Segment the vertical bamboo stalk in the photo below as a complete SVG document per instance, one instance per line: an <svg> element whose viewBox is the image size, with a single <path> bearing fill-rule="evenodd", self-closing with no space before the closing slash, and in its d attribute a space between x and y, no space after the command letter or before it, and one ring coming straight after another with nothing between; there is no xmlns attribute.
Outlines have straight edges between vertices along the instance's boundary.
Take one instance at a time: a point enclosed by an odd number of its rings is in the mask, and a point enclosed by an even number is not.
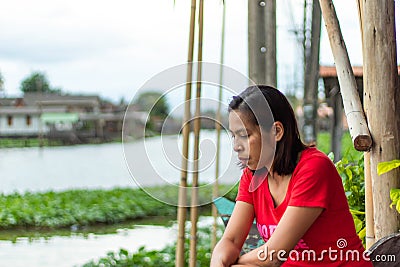
<svg viewBox="0 0 400 267"><path fill-rule="evenodd" d="M365 198L365 209L366 231L366 249L368 249L375 243L374 222L373 198L372 189L371 167L370 162L370 152L364 152L364 166ZM358 9L360 28L362 45L363 55L363 59L365 56L365 50L363 36L363 0L356 0ZM363 87L366 88L366 80L367 79L363 78Z"/></svg>
<svg viewBox="0 0 400 267"><path fill-rule="evenodd" d="M374 220L373 197L372 182L371 175L370 152L364 152L364 163L365 185L365 209L366 231L366 249L368 249L375 243Z"/></svg>
<svg viewBox="0 0 400 267"><path fill-rule="evenodd" d="M199 17L198 48L197 76L196 99L196 105L194 123L194 147L193 151L194 153L193 160L194 164L193 171L192 194L191 199L191 228L190 251L190 256L189 267L196 267L197 253L197 232L198 210L198 190L199 182L198 184L199 176L199 143L200 139L201 117L201 111L200 107L201 103L201 93L202 65L202 55L203 33L203 20L204 0L199 0Z"/></svg>
<svg viewBox="0 0 400 267"><path fill-rule="evenodd" d="M187 192L186 193L187 184L188 151L190 128L189 121L190 117L190 103L191 95L192 75L193 61L194 41L196 6L196 0L192 0L191 7L189 39L188 59L185 98L185 107L182 133L183 137L182 156L182 165L178 201L178 210L177 214L178 226L178 232L176 252L176 267L183 267L185 262L184 255L185 232L186 212L186 204Z"/></svg>
<svg viewBox="0 0 400 267"><path fill-rule="evenodd" d="M223 3L222 29L221 32L221 47L220 62L219 85L218 104L216 114L216 120L215 125L217 137L216 158L215 177L215 181L213 187L213 200L219 196L219 181L218 183L219 175L220 155L221 123L221 108L222 96L223 74L224 55L225 33L225 26L226 10L225 3ZM216 238L217 230L217 225L218 213L215 205L212 205L213 226L212 230L211 249L212 252L217 242L217 236Z"/></svg>

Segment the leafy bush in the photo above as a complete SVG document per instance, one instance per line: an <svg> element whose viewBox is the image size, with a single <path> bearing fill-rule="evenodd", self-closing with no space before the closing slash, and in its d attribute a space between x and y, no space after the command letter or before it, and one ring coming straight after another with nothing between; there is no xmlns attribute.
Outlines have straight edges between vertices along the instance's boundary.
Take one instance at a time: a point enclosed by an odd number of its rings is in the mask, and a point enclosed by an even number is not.
<svg viewBox="0 0 400 267"><path fill-rule="evenodd" d="M354 221L357 233L361 239L365 243L366 228L365 227L365 193L364 170L364 159L362 153L355 162L349 160L346 156L336 163L335 165L342 179L343 184L345 192Z"/></svg>

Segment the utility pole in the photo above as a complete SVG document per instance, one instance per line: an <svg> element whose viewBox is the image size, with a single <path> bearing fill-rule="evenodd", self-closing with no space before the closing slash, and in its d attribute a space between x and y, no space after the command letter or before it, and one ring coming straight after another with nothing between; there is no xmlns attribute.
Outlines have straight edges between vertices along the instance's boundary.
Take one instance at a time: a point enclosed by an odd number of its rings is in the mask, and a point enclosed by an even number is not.
<svg viewBox="0 0 400 267"><path fill-rule="evenodd" d="M320 41L321 27L321 10L318 0L312 0L311 36L306 34L308 27L307 28L308 20L304 19L305 24L304 53L305 66L304 71L304 104L303 102L304 118L303 135L305 143L315 143L317 138L317 119L318 97L319 62ZM307 4L305 4L305 10L307 10ZM308 12L305 11L305 17Z"/></svg>
<svg viewBox="0 0 400 267"><path fill-rule="evenodd" d="M390 234L398 232L399 226L399 215L396 210L390 208L390 189L399 187L400 168L398 168L380 176L377 173L377 166L379 162L388 161L400 158L400 115L400 99L398 77L395 25L395 3L391 0L384 0L380 1L364 1L362 6L363 50L364 106L370 131L374 142L370 154L370 167L372 182L375 239L378 240Z"/></svg>
<svg viewBox="0 0 400 267"><path fill-rule="evenodd" d="M265 34L266 38L265 43L266 52L265 53L266 70L265 75L265 84L270 86L277 87L277 72L276 49L276 0L266 0L265 11L265 25L266 29Z"/></svg>
<svg viewBox="0 0 400 267"><path fill-rule="evenodd" d="M265 44L265 26L264 15L265 1L253 0L248 0L248 44L249 66L249 76L250 80L257 84L265 84L265 77L266 63L264 59L265 57L264 55L266 51Z"/></svg>
<svg viewBox="0 0 400 267"><path fill-rule="evenodd" d="M257 84L264 84L276 87L277 83L276 44L276 0L266 0L262 1L256 0L250 0L248 3L248 42L249 64L249 76L252 81Z"/></svg>

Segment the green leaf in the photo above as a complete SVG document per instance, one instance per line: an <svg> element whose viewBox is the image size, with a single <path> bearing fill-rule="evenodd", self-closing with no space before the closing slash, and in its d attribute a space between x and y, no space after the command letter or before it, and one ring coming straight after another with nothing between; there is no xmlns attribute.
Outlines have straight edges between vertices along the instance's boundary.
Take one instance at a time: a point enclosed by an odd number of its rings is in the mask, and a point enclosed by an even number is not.
<svg viewBox="0 0 400 267"><path fill-rule="evenodd" d="M352 209L350 209L351 214L356 215L365 215L365 212L360 211Z"/></svg>
<svg viewBox="0 0 400 267"><path fill-rule="evenodd" d="M400 189L391 189L390 194L390 199L392 200L392 204L391 202L390 206L392 209L394 205L395 206L397 211L400 213Z"/></svg>
<svg viewBox="0 0 400 267"><path fill-rule="evenodd" d="M354 218L354 222L356 230L357 233L361 231L363 226L363 222L359 219L358 218Z"/></svg>
<svg viewBox="0 0 400 267"><path fill-rule="evenodd" d="M353 176L351 171L350 168L346 168L345 170L346 174L350 180L352 180L352 176Z"/></svg>
<svg viewBox="0 0 400 267"><path fill-rule="evenodd" d="M392 201L396 201L396 203L399 199L400 201L400 189L391 189L390 192L390 197Z"/></svg>
<svg viewBox="0 0 400 267"><path fill-rule="evenodd" d="M366 227L365 227L360 231L359 230L358 235L361 240L365 240L366 234Z"/></svg>
<svg viewBox="0 0 400 267"><path fill-rule="evenodd" d="M378 163L377 170L378 175L381 175L390 171L395 168L400 167L400 160L398 159L387 162L382 162Z"/></svg>

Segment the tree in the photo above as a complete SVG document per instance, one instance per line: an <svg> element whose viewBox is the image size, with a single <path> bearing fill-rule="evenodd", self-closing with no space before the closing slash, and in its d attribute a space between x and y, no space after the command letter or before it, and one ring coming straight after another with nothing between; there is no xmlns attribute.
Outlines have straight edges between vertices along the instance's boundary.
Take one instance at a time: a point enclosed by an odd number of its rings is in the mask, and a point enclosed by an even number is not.
<svg viewBox="0 0 400 267"><path fill-rule="evenodd" d="M147 92L141 93L136 100L135 104L141 112L142 111L148 112L150 116L150 119L155 118L163 119L167 117L169 111L169 107L166 98L160 92L154 91L149 91Z"/></svg>
<svg viewBox="0 0 400 267"><path fill-rule="evenodd" d="M4 78L1 72L0 73L0 94L3 95L4 91Z"/></svg>
<svg viewBox="0 0 400 267"><path fill-rule="evenodd" d="M49 93L58 93L62 90L58 89L52 89L46 76L44 73L38 71L34 71L26 78L21 82L20 90L24 93L32 92Z"/></svg>
<svg viewBox="0 0 400 267"><path fill-rule="evenodd" d="M159 132L161 128L162 121L168 116L169 108L168 104L165 97L160 92L154 91L147 91L149 92L144 92L140 94L134 103L140 111L148 112L149 116L146 122L146 129L149 130Z"/></svg>

